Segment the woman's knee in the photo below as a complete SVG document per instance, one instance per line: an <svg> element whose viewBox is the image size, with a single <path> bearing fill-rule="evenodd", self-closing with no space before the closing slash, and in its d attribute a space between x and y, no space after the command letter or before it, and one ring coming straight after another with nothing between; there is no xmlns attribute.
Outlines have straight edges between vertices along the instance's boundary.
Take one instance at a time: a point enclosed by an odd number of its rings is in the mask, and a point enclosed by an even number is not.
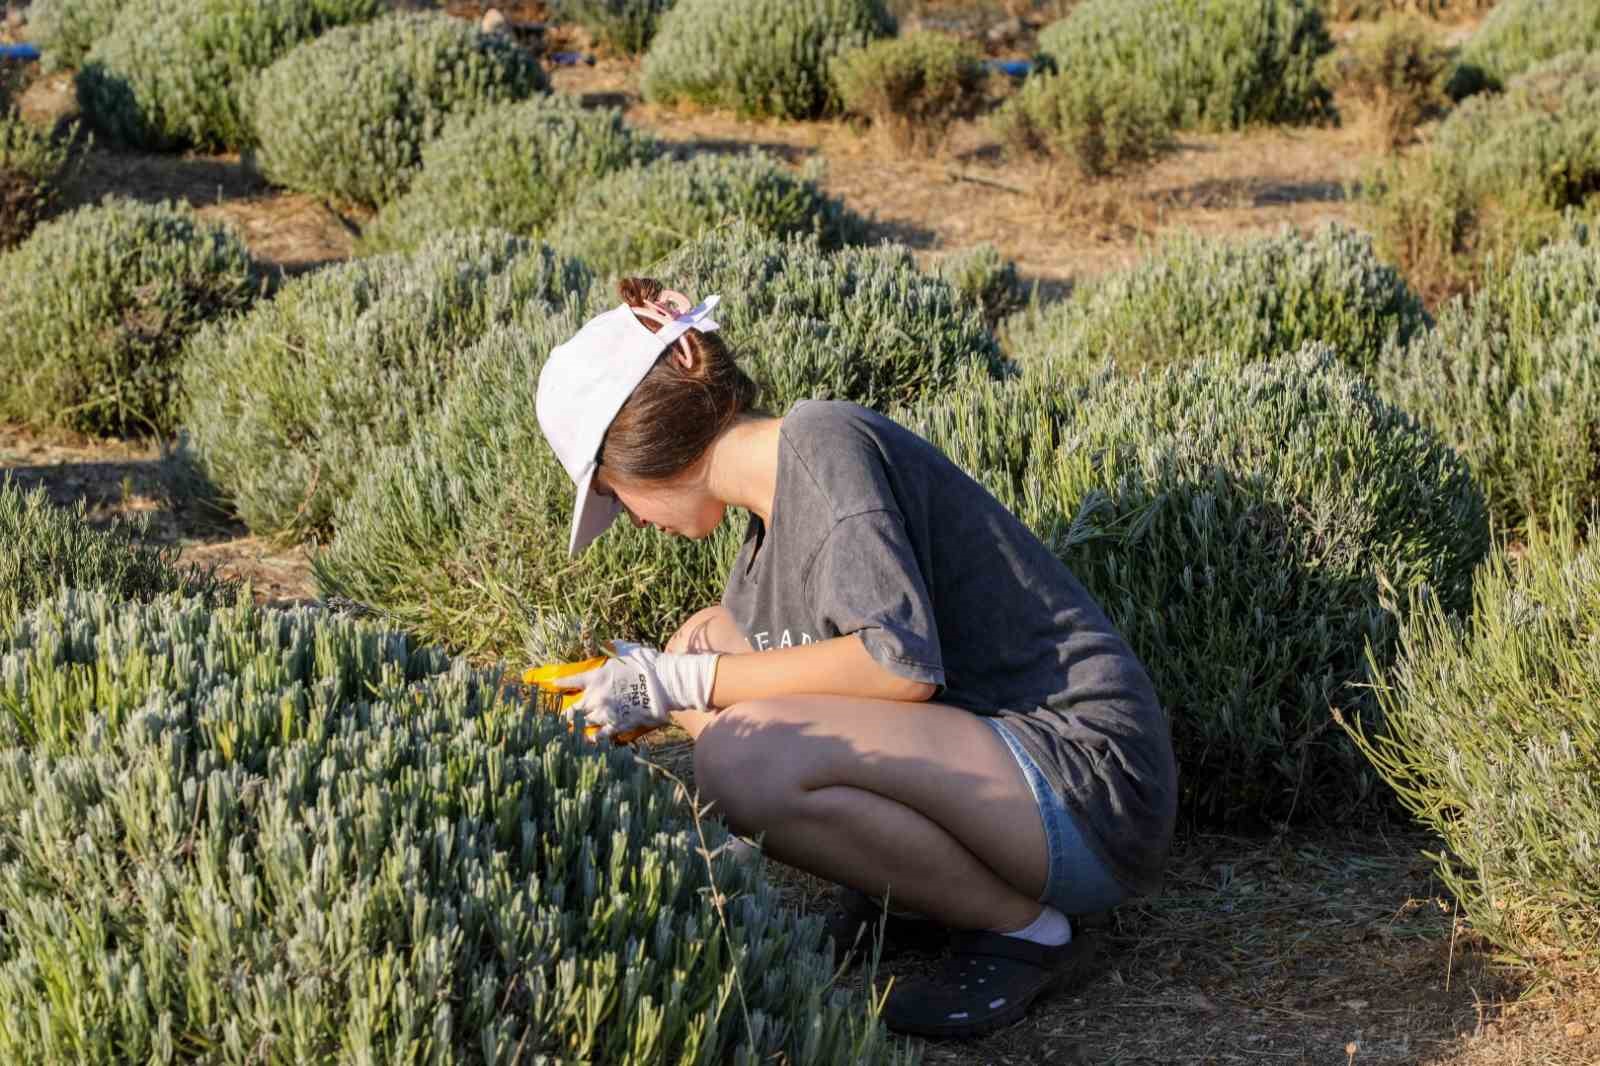
<svg viewBox="0 0 1600 1066"><path fill-rule="evenodd" d="M707 607L697 612L684 622L665 644L664 650L673 653L687 653L710 652L737 653L750 650L749 644L728 610L720 604Z"/></svg>
<svg viewBox="0 0 1600 1066"><path fill-rule="evenodd" d="M702 797L713 802L714 812L722 814L736 829L750 833L767 827L785 804L785 798L797 786L781 760L773 756L771 738L765 735L758 702L728 706L697 734L694 750L695 783Z"/></svg>

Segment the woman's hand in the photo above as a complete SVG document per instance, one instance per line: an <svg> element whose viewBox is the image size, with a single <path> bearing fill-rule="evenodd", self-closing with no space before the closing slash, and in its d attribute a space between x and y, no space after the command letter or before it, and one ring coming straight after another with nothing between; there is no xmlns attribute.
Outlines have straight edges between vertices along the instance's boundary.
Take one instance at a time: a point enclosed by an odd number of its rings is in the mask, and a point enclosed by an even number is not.
<svg viewBox="0 0 1600 1066"><path fill-rule="evenodd" d="M719 654L674 654L631 642L615 641L608 647L609 655L605 665L561 679L563 687L582 688L582 695L568 712L570 716L581 710L589 723L601 726L598 736L607 738L641 728L668 724L671 711L709 707Z"/></svg>

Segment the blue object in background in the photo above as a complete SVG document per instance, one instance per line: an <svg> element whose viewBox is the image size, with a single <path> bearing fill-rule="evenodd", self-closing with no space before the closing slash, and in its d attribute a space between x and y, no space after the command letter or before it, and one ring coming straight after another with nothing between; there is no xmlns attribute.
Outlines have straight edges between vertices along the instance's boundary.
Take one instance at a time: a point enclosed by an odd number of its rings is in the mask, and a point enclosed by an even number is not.
<svg viewBox="0 0 1600 1066"><path fill-rule="evenodd" d="M557 65L567 66L581 64L593 65L595 61L594 56L576 52L556 52L549 54L549 59Z"/></svg>
<svg viewBox="0 0 1600 1066"><path fill-rule="evenodd" d="M1026 60L985 60L984 64L988 69L995 70L1014 78L1024 78L1033 70L1033 62Z"/></svg>
<svg viewBox="0 0 1600 1066"><path fill-rule="evenodd" d="M0 59L11 59L23 61L32 61L40 58L40 49L35 45L23 43L24 44L0 44Z"/></svg>

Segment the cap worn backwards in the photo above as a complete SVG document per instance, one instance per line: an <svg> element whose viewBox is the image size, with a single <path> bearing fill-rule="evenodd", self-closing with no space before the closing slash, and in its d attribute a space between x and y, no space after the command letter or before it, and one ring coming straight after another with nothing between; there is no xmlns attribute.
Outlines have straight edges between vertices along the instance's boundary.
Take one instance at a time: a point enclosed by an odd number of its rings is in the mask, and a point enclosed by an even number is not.
<svg viewBox="0 0 1600 1066"><path fill-rule="evenodd" d="M618 412L664 351L691 329L710 333L720 327L709 315L721 300L714 294L689 310L669 318L660 308L642 309L623 304L589 319L572 338L553 349L538 378L536 412L542 431L577 489L568 553L574 556L607 529L621 509L616 498L599 495L592 486L602 440ZM663 325L654 333L635 317L642 313Z"/></svg>

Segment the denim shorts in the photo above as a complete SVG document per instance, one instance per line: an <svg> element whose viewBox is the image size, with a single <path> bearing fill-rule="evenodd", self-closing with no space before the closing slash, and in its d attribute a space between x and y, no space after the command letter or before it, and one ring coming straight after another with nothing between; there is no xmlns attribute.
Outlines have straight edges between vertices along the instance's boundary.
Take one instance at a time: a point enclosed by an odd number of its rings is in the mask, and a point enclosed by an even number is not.
<svg viewBox="0 0 1600 1066"><path fill-rule="evenodd" d="M1067 915L1079 915L1107 910L1132 896L1112 875L1104 863L1089 847L1074 815L1059 794L1051 787L1035 761L998 717L984 716L983 720L1003 739L1023 771L1042 819L1048 846L1049 865L1045 889L1038 902L1047 904Z"/></svg>

